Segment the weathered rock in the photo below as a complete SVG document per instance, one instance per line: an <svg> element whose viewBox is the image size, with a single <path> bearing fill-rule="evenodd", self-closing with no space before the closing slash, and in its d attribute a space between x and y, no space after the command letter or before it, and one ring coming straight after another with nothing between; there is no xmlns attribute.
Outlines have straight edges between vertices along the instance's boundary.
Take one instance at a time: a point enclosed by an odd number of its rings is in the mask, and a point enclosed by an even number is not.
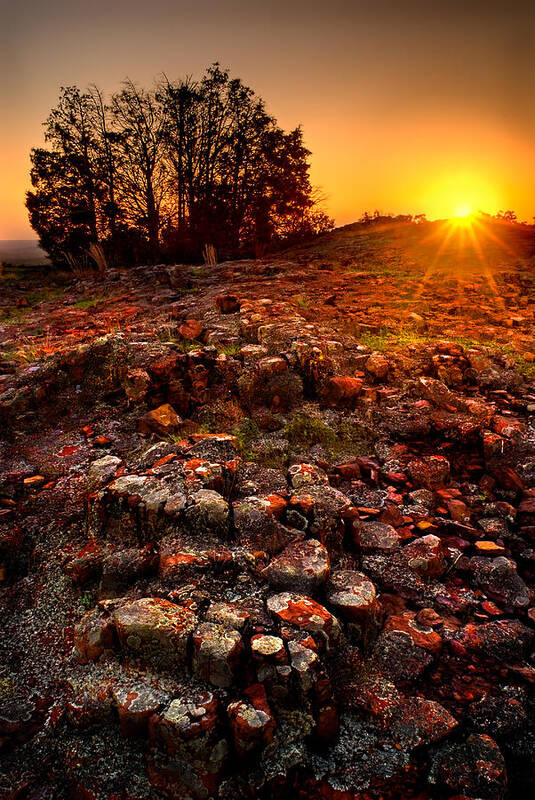
<svg viewBox="0 0 535 800"><path fill-rule="evenodd" d="M391 525L381 522L364 522L356 519L352 526L353 541L356 547L363 552L388 552L398 549L401 543L401 537Z"/></svg>
<svg viewBox="0 0 535 800"><path fill-rule="evenodd" d="M92 462L89 469L88 476L88 481L91 489L99 488L113 478L122 462L118 456L108 455Z"/></svg>
<svg viewBox="0 0 535 800"><path fill-rule="evenodd" d="M509 608L525 608L529 605L531 596L529 589L517 572L515 562L503 556L492 559L477 557L473 558L470 563L471 567L474 571L474 577L477 584L485 589L489 595Z"/></svg>
<svg viewBox="0 0 535 800"><path fill-rule="evenodd" d="M379 608L376 596L375 586L364 574L354 570L335 570L332 574L327 586L327 598L329 602L346 620L364 623L373 621L379 612Z"/></svg>
<svg viewBox="0 0 535 800"><path fill-rule="evenodd" d="M228 504L224 498L217 492L209 489L201 489L191 495L192 504L187 507L185 511L185 518L188 524L193 530L201 535L204 533L210 533L224 538L228 538L229 520L229 509Z"/></svg>
<svg viewBox="0 0 535 800"><path fill-rule="evenodd" d="M268 566L262 571L262 575L266 578L270 585L277 589L291 590L313 595L328 578L330 571L329 555L325 547L315 539L293 542L283 550L280 555L274 557Z"/></svg>
<svg viewBox="0 0 535 800"><path fill-rule="evenodd" d="M149 412L139 420L138 427L141 433L154 433L163 437L176 433L179 429L182 421L170 404L165 404Z"/></svg>
<svg viewBox="0 0 535 800"><path fill-rule="evenodd" d="M365 365L365 370L378 380L382 380L387 377L390 366L388 359L382 354L377 352L373 352L366 362Z"/></svg>
<svg viewBox="0 0 535 800"><path fill-rule="evenodd" d="M243 756L255 749L271 743L276 724L269 706L263 684L256 684L247 688L244 693L245 699L232 702L227 706L227 712L233 735L235 748L239 756Z"/></svg>
<svg viewBox="0 0 535 800"><path fill-rule="evenodd" d="M214 298L214 304L217 310L222 314L232 314L238 312L240 309L240 302L236 295L229 294L224 294L218 295Z"/></svg>
<svg viewBox="0 0 535 800"><path fill-rule="evenodd" d="M372 657L373 663L383 676L395 683L403 682L416 681L433 662L433 657L427 650L415 644L413 637L408 632L396 630L385 630L380 635L375 644Z"/></svg>
<svg viewBox="0 0 535 800"><path fill-rule="evenodd" d="M196 319L188 319L178 327L178 332L183 339L190 340L195 340L201 337L204 329L201 321Z"/></svg>
<svg viewBox="0 0 535 800"><path fill-rule="evenodd" d="M151 752L148 763L148 777L151 784L161 793L170 800L183 797L204 800L215 795L220 782L229 751L228 741L221 734L218 719L218 702L210 692L194 691L174 700L163 713L153 715L149 722L149 737Z"/></svg>
<svg viewBox="0 0 535 800"><path fill-rule="evenodd" d="M333 648L340 639L341 631L338 620L320 604L308 597L288 592L272 596L267 601L267 606L272 615L282 623L288 624L307 631L324 646L328 649Z"/></svg>
<svg viewBox="0 0 535 800"><path fill-rule="evenodd" d="M233 683L243 652L243 645L242 638L239 632L230 628L210 622L204 622L193 632L193 670L198 676L217 687L228 687Z"/></svg>
<svg viewBox="0 0 535 800"><path fill-rule="evenodd" d="M293 464L288 471L288 479L291 486L295 489L301 489L304 487L321 484L328 484L328 478L325 472L318 467L312 464Z"/></svg>
<svg viewBox="0 0 535 800"><path fill-rule="evenodd" d="M194 613L188 609L159 598L144 598L137 600L127 601L115 608L112 615L120 645L127 660L137 663L147 663L158 668L185 667L188 655L188 643L197 621Z"/></svg>
<svg viewBox="0 0 535 800"><path fill-rule="evenodd" d="M140 737L146 735L149 720L168 700L167 694L160 689L154 687L147 683L137 683L118 687L113 690L113 698L118 711L120 727L123 734L128 737Z"/></svg>
<svg viewBox="0 0 535 800"><path fill-rule="evenodd" d="M433 759L429 778L431 783L464 796L468 795L486 800L502 800L505 796L507 785L507 778L505 762L502 754L496 743L490 736L483 734L472 734L463 742L443 745Z"/></svg>
<svg viewBox="0 0 535 800"><path fill-rule="evenodd" d="M442 706L437 702L418 696L403 699L396 708L389 721L389 727L395 739L409 749L411 749L441 741L449 735L458 725L458 721Z"/></svg>
<svg viewBox="0 0 535 800"><path fill-rule="evenodd" d="M251 617L251 612L246 602L216 602L211 603L206 612L205 616L205 620L209 622L213 622L224 627L233 629L237 631L243 631Z"/></svg>
<svg viewBox="0 0 535 800"><path fill-rule="evenodd" d="M532 643L535 635L532 630L517 620L497 620L478 625L469 623L462 628L456 640L462 644L463 650L476 655L495 659L499 663L514 663L520 661L525 655L528 648Z"/></svg>
<svg viewBox="0 0 535 800"><path fill-rule="evenodd" d="M450 466L448 460L442 456L425 456L420 459L416 459L408 463L407 469L410 477L413 482L428 489L433 489L441 486L448 482L450 474Z"/></svg>
<svg viewBox="0 0 535 800"><path fill-rule="evenodd" d="M150 377L146 370L137 368L128 369L124 382L124 390L128 400L134 403L140 403L145 400L150 386Z"/></svg>
<svg viewBox="0 0 535 800"><path fill-rule="evenodd" d="M325 402L329 405L335 407L354 406L362 392L363 384L359 378L348 376L336 376L328 380L325 385L323 391Z"/></svg>
<svg viewBox="0 0 535 800"><path fill-rule="evenodd" d="M441 540L435 535L429 534L411 542L402 548L402 553L411 569L423 576L441 576L444 572L446 568L446 556Z"/></svg>
<svg viewBox="0 0 535 800"><path fill-rule="evenodd" d="M95 608L85 614L75 628L74 639L75 654L80 662L96 661L112 654L115 644L115 633L113 623L109 616L102 613L99 609Z"/></svg>

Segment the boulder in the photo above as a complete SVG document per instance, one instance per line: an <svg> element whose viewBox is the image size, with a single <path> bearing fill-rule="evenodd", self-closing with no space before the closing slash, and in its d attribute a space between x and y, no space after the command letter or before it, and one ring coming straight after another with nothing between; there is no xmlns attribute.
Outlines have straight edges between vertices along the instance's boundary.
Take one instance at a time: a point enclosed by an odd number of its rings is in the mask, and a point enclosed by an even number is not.
<svg viewBox="0 0 535 800"><path fill-rule="evenodd" d="M136 663L146 663L158 668L185 667L188 656L188 643L197 622L196 616L191 610L160 598L147 598L123 602L115 608L112 614L120 646L127 660Z"/></svg>
<svg viewBox="0 0 535 800"><path fill-rule="evenodd" d="M402 540L400 536L391 524L380 522L366 522L359 520L355 520L352 525L352 534L355 547L363 552L390 552L399 548Z"/></svg>
<svg viewBox="0 0 535 800"><path fill-rule="evenodd" d="M328 602L348 621L363 623L373 621L378 613L379 608L374 584L363 573L353 570L344 570L340 569L333 572L327 586L326 590Z"/></svg>
<svg viewBox="0 0 535 800"><path fill-rule="evenodd" d="M204 622L193 632L193 671L201 678L215 686L221 688L230 686L234 681L244 648L241 635L238 631L212 622Z"/></svg>
<svg viewBox="0 0 535 800"><path fill-rule="evenodd" d="M290 543L278 556L273 558L269 565L262 571L262 575L266 578L270 585L277 589L282 589L312 594L319 589L329 576L330 568L329 556L325 547L318 541L313 539Z"/></svg>
<svg viewBox="0 0 535 800"><path fill-rule="evenodd" d="M175 433L179 430L182 421L170 404L164 404L149 412L139 420L138 425L139 432L147 434L154 433L165 438Z"/></svg>
<svg viewBox="0 0 535 800"><path fill-rule="evenodd" d="M361 379L349 376L337 376L328 379L324 386L323 395L325 402L332 407L353 407L362 393L363 383Z"/></svg>
<svg viewBox="0 0 535 800"><path fill-rule="evenodd" d="M247 688L244 693L244 699L235 701L228 705L227 712L237 754L242 757L255 749L269 744L273 738L276 723L267 700L265 689L262 684L256 684Z"/></svg>
<svg viewBox="0 0 535 800"><path fill-rule="evenodd" d="M310 597L288 592L284 592L267 598L267 607L271 614L282 624L291 625L308 632L320 643L328 649L334 647L340 639L341 631L339 622L329 611Z"/></svg>

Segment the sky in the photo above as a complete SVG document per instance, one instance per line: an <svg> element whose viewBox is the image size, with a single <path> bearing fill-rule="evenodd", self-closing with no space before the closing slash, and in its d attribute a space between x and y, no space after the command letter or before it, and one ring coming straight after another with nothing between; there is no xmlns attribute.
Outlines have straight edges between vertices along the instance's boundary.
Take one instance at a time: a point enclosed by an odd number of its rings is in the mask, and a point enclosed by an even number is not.
<svg viewBox="0 0 535 800"><path fill-rule="evenodd" d="M43 146L43 122L56 102L61 85L85 86L94 83L107 92L114 92L126 77L146 86L164 72L171 78L200 75L211 62L218 61L263 96L268 109L286 130L301 124L311 156L312 179L324 196L327 209L339 225L357 220L364 210L401 213L426 213L431 218L445 218L467 209L492 212L513 208L521 218L532 222L535 206L535 3L523 1L391 0L273 0L194 0L144 0L0 0L0 239L33 238L23 201L29 182L29 153L32 146Z"/></svg>

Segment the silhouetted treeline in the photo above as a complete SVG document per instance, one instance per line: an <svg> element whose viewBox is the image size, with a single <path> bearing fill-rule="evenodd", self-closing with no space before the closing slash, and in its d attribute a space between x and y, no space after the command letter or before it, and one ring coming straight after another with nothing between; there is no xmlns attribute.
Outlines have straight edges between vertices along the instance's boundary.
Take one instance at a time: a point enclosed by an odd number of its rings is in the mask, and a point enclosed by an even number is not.
<svg viewBox="0 0 535 800"><path fill-rule="evenodd" d="M426 215L422 213L414 215L412 214L381 214L380 210L375 210L372 215L366 211L364 212L359 220L360 223L369 224L382 224L394 222L397 223L413 223L420 224L426 221Z"/></svg>
<svg viewBox="0 0 535 800"><path fill-rule="evenodd" d="M82 263L90 253L103 253L109 262L127 264L159 260L199 260L205 245L214 246L220 258L261 253L279 244L299 240L331 228L333 223L319 208L309 175L309 151L305 148L300 127L286 133L266 111L263 101L247 86L214 63L198 82L189 78L173 83L166 78L148 91L127 80L109 102L95 86L84 92L75 87L65 88L45 124L48 147L31 150L31 183L26 202L32 224L42 246L56 263Z"/></svg>

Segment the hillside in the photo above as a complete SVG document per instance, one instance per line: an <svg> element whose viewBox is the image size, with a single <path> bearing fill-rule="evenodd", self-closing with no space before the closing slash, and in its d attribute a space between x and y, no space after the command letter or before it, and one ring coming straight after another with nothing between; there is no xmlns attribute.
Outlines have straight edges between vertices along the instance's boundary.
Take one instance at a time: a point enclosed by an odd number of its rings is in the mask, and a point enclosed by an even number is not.
<svg viewBox="0 0 535 800"><path fill-rule="evenodd" d="M276 798L350 800L530 797L535 793L534 625L535 451L535 230L489 222L370 225L355 224L269 258L207 266L142 267L66 283L60 276L3 279L0 300L0 600L4 634L0 642L0 797L109 800Z"/></svg>
<svg viewBox="0 0 535 800"><path fill-rule="evenodd" d="M36 240L25 240L0 240L0 263L13 265L34 266L43 266L49 263L46 253L40 248Z"/></svg>

